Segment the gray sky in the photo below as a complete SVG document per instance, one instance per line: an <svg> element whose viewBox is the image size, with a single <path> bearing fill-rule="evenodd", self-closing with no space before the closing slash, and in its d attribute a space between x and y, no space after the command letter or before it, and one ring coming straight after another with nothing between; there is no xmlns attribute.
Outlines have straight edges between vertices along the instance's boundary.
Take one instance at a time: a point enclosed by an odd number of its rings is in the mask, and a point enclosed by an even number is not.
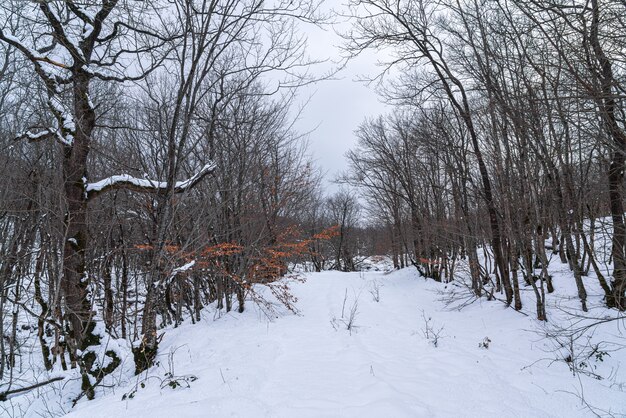
<svg viewBox="0 0 626 418"><path fill-rule="evenodd" d="M300 133L315 130L309 134L309 150L315 161L325 174L325 188L328 193L336 190L337 186L331 183L334 177L346 169L345 153L355 145L356 141L354 131L366 117L376 116L387 111L385 105L379 101L373 86L369 87L363 82L357 80L361 75L373 76L380 72L380 68L376 66L376 54L372 50L367 52L353 60L332 80L323 81L302 89L299 95L301 103L312 97L295 126ZM308 28L309 45L308 52L313 57L337 59L341 53L338 47L343 40L331 30L323 31L317 28ZM323 72L324 64L318 69ZM329 68L330 64L324 67Z"/></svg>

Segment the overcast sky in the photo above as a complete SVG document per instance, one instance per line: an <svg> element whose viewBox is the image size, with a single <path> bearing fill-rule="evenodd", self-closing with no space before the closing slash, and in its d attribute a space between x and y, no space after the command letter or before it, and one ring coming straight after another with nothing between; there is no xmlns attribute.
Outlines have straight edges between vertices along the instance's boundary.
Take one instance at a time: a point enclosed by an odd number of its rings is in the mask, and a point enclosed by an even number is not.
<svg viewBox="0 0 626 418"><path fill-rule="evenodd" d="M338 187L331 182L335 177L346 169L345 153L356 144L354 132L365 117L376 116L386 112L386 107L379 100L373 86L369 87L363 82L357 80L361 75L374 76L381 70L376 65L376 52L369 51L349 62L347 66L331 80L323 81L302 89L299 95L301 103L312 97L296 125L298 131L305 132L315 129L309 136L310 152L317 164L325 174L324 186L330 193ZM309 28L306 30L309 40L309 54L313 57L337 59L341 53L339 49L342 39L331 29L324 31L318 28ZM323 65L318 69L322 72L329 67ZM342 25L341 29L347 28L347 25Z"/></svg>

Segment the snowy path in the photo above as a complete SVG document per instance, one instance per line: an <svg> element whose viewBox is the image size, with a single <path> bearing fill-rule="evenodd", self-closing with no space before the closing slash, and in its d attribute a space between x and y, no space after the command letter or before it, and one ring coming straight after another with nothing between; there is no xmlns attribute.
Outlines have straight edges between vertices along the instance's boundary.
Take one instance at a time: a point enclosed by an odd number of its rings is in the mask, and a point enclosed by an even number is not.
<svg viewBox="0 0 626 418"><path fill-rule="evenodd" d="M548 368L548 361L526 368L538 360L552 356L537 335L527 330L533 327L532 320L496 302L478 302L460 312L444 310L436 292L442 285L416 277L410 269L386 275L379 273L321 273L309 275L307 283L293 285L302 316L285 315L270 323L256 308L244 314L232 314L214 321L211 317L196 325L188 325L168 331L162 345L161 370L152 374L162 377L168 369L167 352L174 351L174 376L193 374L199 378L187 389L161 388L158 378L148 379L145 388L138 389L134 399L122 401L122 396L129 387L101 399L79 405L70 417L402 417L574 417L591 415L570 392L578 391L579 384L562 361ZM332 318L340 318L346 288L348 296L345 310L347 314L356 296L358 300L357 329L350 334L346 329L333 329ZM617 407L622 394L608 389L600 382L591 381L593 386L584 388L589 399ZM422 309L435 328L444 327L438 348L424 338ZM375 302L369 291L374 280L381 283L379 303ZM491 340L488 350L477 346L486 336Z"/></svg>

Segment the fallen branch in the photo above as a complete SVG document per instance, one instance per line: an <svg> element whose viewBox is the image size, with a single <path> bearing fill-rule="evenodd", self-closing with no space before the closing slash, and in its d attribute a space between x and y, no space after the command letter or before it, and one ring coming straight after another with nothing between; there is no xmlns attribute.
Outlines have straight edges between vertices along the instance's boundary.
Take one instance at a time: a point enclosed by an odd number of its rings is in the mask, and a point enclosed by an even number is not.
<svg viewBox="0 0 626 418"><path fill-rule="evenodd" d="M29 391L46 385L54 382L63 380L65 377L56 377L43 382L37 383L30 386L25 387L6 391L0 393L0 402L3 402L9 399L10 396Z"/></svg>

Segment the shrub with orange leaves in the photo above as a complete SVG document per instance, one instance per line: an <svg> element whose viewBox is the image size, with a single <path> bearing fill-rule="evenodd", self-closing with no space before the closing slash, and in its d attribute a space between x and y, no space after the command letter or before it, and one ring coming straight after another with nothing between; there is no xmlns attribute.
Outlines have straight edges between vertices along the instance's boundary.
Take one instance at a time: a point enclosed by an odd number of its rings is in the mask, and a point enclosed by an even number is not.
<svg viewBox="0 0 626 418"><path fill-rule="evenodd" d="M240 282L270 282L285 274L287 262L313 254L311 249L314 242L329 240L339 234L339 226L334 226L326 229L308 238L302 238L301 233L297 227L291 226L280 232L273 243L264 246L256 244L249 247L236 243L226 242L207 247L200 251L193 257L188 253L185 258L189 260L194 259L198 262L198 267L215 267L227 264L227 257L245 256L249 258L246 263L247 267L243 277L238 278ZM220 271L230 277L234 272L226 271Z"/></svg>
<svg viewBox="0 0 626 418"><path fill-rule="evenodd" d="M262 248L259 254L254 260L248 273L248 277L254 281L269 282L276 280L286 273L286 266L289 261L309 255L313 255L312 244L318 241L323 241L331 239L339 234L339 226L333 226L308 238L302 239L299 230L294 227L288 228L281 232L277 238L275 243L264 248Z"/></svg>
<svg viewBox="0 0 626 418"><path fill-rule="evenodd" d="M308 238L301 238L301 233L297 227L290 226L279 233L274 243L263 246L256 245L249 247L231 242L224 242L209 246L194 252L182 252L179 246L169 244L165 246L165 251L185 262L195 261L194 270L205 269L216 271L239 282L270 282L285 274L287 263L292 260L314 254L312 243L329 240L339 235L339 226L332 226ZM237 277L227 267L229 257L243 256L244 254L250 259L245 263L247 267L242 277ZM154 246L146 244L139 244L134 247L142 251L152 250Z"/></svg>
<svg viewBox="0 0 626 418"><path fill-rule="evenodd" d="M257 243L248 246L232 242L224 242L209 246L193 252L183 252L179 246L169 244L165 246L165 251L174 258L185 264L193 263L189 268L176 274L184 276L192 272L202 272L230 279L242 289L250 290L253 283L262 283L268 286L276 298L291 311L296 312L294 305L295 298L289 291L287 283L274 283L287 273L287 266L289 262L308 256L315 255L313 244L331 239L339 234L339 226L334 226L326 229L310 237L302 238L302 234L297 227L293 226L285 229L279 233L273 243L262 245ZM152 245L135 245L138 250L153 250ZM253 294L253 300L261 299L259 295Z"/></svg>

